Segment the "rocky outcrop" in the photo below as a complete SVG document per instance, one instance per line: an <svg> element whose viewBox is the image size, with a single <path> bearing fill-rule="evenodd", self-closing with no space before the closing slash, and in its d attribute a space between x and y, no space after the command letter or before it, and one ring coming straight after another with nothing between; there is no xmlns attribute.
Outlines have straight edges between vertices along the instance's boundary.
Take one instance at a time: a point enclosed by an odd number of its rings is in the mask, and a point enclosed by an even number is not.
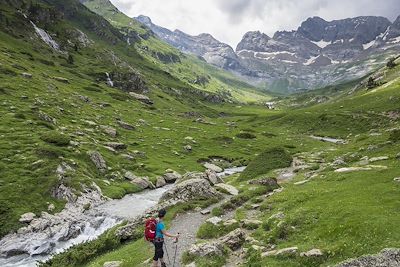
<svg viewBox="0 0 400 267"><path fill-rule="evenodd" d="M25 223L29 223L37 216L34 213L30 212L28 213L22 214L19 220L20 222Z"/></svg>
<svg viewBox="0 0 400 267"><path fill-rule="evenodd" d="M92 152L88 152L90 158L93 163L100 172L103 173L107 171L107 166L105 161L101 154L97 151L90 151Z"/></svg>
<svg viewBox="0 0 400 267"><path fill-rule="evenodd" d="M148 86L147 88L146 84L139 74L133 71L112 71L114 72L110 72L108 76L104 74L102 78L105 82L107 79L111 79L113 84L113 87L115 87L127 92L146 93L149 91Z"/></svg>
<svg viewBox="0 0 400 267"><path fill-rule="evenodd" d="M278 183L276 178L272 178L266 177L264 178L262 178L254 180L249 181L249 184L251 184L267 186L273 189L278 188L280 187Z"/></svg>
<svg viewBox="0 0 400 267"><path fill-rule="evenodd" d="M400 249L388 248L383 250L378 254L374 255L368 255L355 259L346 261L335 266L338 267L369 267L373 266L388 267L395 267L400 266Z"/></svg>
<svg viewBox="0 0 400 267"><path fill-rule="evenodd" d="M146 104L151 105L153 104L153 102L149 97L144 95L131 92L128 94L135 99Z"/></svg>
<svg viewBox="0 0 400 267"><path fill-rule="evenodd" d="M97 185L94 184L90 187L84 187L81 195L73 202L68 202L62 211L53 215L43 212L40 217L27 216L23 216L28 225L19 229L17 233L9 234L0 240L0 257L8 257L22 254L35 255L48 254L54 251L56 242L68 240L77 236L83 229L89 225L97 227L104 221L105 217L96 217L92 214L86 213L87 206L97 206L105 201Z"/></svg>
<svg viewBox="0 0 400 267"><path fill-rule="evenodd" d="M227 192L231 195L238 195L239 193L238 189L231 185L226 184L222 183L217 183L219 184L215 184L215 187L222 189L222 190Z"/></svg>
<svg viewBox="0 0 400 267"><path fill-rule="evenodd" d="M175 200L176 201L188 201L196 199L205 199L219 197L221 196L215 189L211 187L210 183L204 179L194 178L196 179L189 179L182 182L178 184L163 194L159 202Z"/></svg>
<svg viewBox="0 0 400 267"><path fill-rule="evenodd" d="M220 238L215 241L204 243L192 245L188 250L188 254L197 257L201 257L219 255L224 255L224 246L226 246L233 251L238 249L242 246L245 241L246 235L244 231L240 229L237 229Z"/></svg>

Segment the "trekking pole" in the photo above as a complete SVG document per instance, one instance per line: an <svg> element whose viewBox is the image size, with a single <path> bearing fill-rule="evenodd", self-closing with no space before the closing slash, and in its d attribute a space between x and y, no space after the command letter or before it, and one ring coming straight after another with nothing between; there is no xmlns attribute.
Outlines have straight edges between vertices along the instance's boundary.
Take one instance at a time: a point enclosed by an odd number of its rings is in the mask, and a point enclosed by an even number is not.
<svg viewBox="0 0 400 267"><path fill-rule="evenodd" d="M169 266L171 262L169 256L166 244L165 240L164 242L164 247L167 255L168 261Z"/></svg>
<svg viewBox="0 0 400 267"><path fill-rule="evenodd" d="M176 256L177 252L178 241L178 237L177 237L174 242L176 244L175 249L174 258L173 267L175 267ZM178 234L179 236L179 233Z"/></svg>

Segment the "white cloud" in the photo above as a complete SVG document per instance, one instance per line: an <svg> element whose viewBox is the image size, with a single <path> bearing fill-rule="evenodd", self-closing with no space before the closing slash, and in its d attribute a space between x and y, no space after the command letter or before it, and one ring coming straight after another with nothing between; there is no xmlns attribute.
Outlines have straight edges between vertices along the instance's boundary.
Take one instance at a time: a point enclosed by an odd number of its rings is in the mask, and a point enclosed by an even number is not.
<svg viewBox="0 0 400 267"><path fill-rule="evenodd" d="M132 17L142 15L150 16L154 23L172 30L179 29L187 33L194 35L205 32L211 34L218 39L229 44L234 48L246 32L252 30L259 30L271 36L278 30L290 30L295 29L307 18L313 16L319 16L327 20L339 19L364 15L375 15L386 16L393 21L400 13L399 0L334 0L248 0L164 0L111 0L121 11Z"/></svg>

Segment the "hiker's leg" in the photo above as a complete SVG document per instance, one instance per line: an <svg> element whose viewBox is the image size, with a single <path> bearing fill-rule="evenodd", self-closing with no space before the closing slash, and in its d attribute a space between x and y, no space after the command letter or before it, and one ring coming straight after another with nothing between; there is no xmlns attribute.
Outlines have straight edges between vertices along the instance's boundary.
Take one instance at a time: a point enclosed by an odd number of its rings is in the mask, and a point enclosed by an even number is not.
<svg viewBox="0 0 400 267"><path fill-rule="evenodd" d="M153 265L151 266L156 267L158 266L158 258L159 260L158 255L158 251L156 243L154 241L154 246L155 250L153 260Z"/></svg>
<svg viewBox="0 0 400 267"><path fill-rule="evenodd" d="M164 255L163 248L163 242L156 242L154 243L155 247L155 254L153 260L153 266L155 267L159 264L158 263L159 260L163 263L163 253ZM163 265L162 263L162 267Z"/></svg>

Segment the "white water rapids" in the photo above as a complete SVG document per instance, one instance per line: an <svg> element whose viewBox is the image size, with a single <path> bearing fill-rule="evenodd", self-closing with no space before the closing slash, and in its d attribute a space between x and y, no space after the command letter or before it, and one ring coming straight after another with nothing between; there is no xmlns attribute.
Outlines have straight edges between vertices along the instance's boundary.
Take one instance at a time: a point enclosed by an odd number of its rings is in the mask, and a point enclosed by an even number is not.
<svg viewBox="0 0 400 267"><path fill-rule="evenodd" d="M29 255L25 254L7 258L0 258L0 267L35 267L39 261L44 261L50 259L53 255L61 252L71 247L71 246L95 239L109 229L126 219L132 219L142 214L148 209L156 205L164 192L175 185L167 185L167 186L153 190L148 190L135 194L127 195L121 199L110 200L86 212L93 215L91 215L89 220L85 222L84 226L80 230L80 234L75 238L65 241L57 241L58 235L56 234L50 241L55 244L51 254L41 255ZM222 172L218 173L218 176L223 177L242 172L246 167L235 167L233 168L226 169Z"/></svg>

